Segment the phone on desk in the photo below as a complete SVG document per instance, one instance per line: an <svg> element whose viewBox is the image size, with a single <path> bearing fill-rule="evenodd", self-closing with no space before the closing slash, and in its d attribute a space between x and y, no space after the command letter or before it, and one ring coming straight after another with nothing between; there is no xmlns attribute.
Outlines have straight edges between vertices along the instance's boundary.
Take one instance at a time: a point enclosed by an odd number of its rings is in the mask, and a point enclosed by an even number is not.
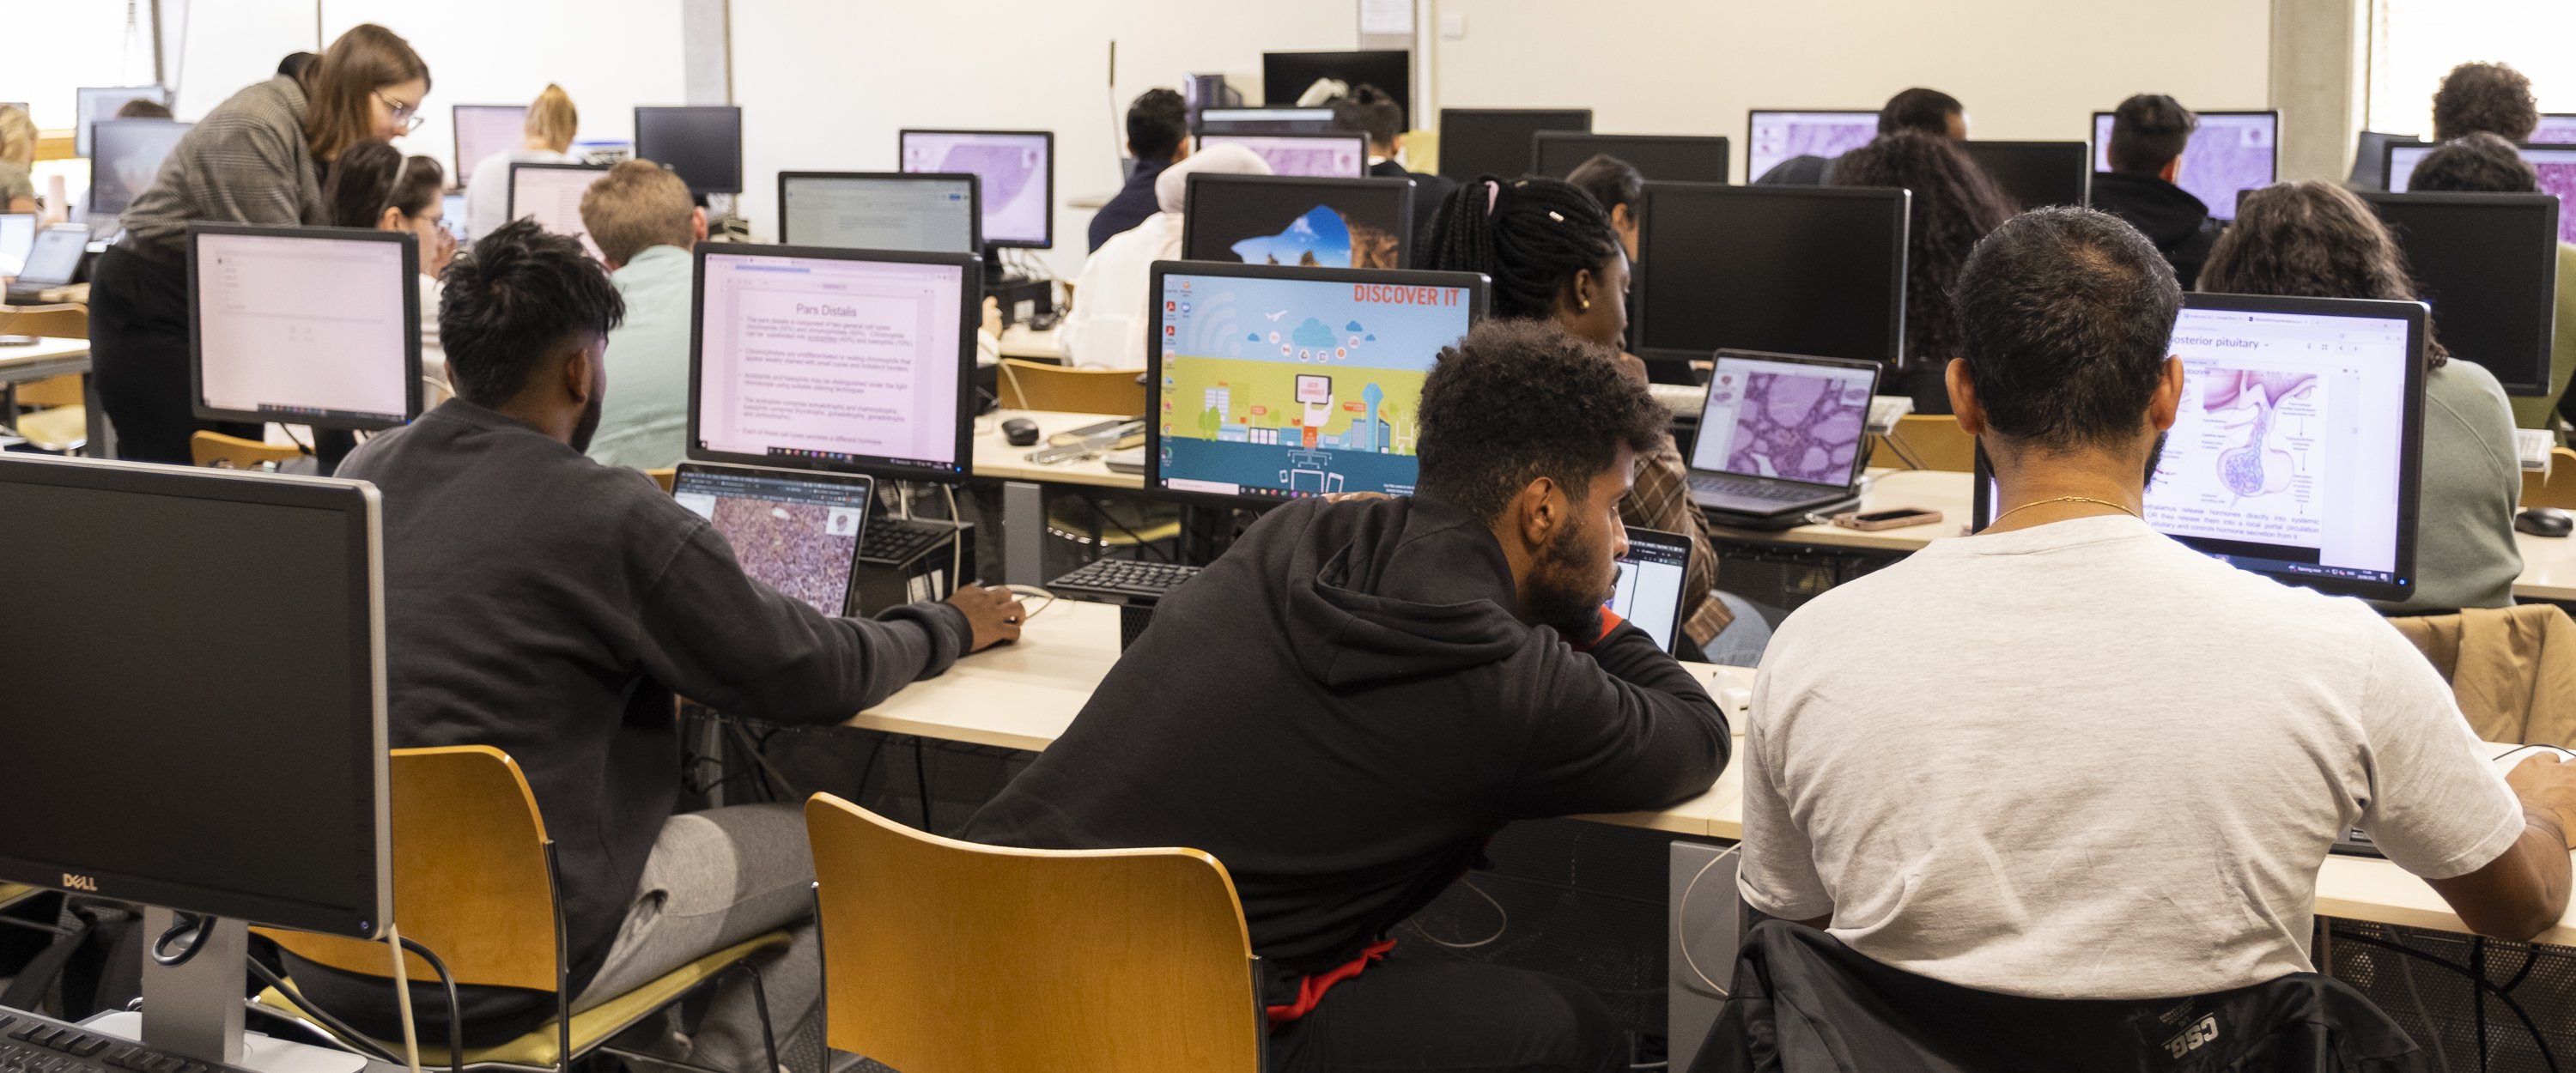
<svg viewBox="0 0 2576 1073"><path fill-rule="evenodd" d="M40 337L29 335L0 335L0 347L33 346L42 341Z"/></svg>
<svg viewBox="0 0 2576 1073"><path fill-rule="evenodd" d="M1872 531L1908 527L1939 522L1943 516L1940 511L1917 508L1900 508L1871 512L1847 512L1833 516L1830 520L1832 524L1861 531Z"/></svg>

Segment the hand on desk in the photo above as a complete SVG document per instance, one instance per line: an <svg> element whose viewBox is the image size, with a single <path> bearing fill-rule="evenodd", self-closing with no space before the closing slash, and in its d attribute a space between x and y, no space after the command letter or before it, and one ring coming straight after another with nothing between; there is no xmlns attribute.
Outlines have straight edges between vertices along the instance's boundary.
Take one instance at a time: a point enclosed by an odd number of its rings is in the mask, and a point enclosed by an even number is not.
<svg viewBox="0 0 2576 1073"><path fill-rule="evenodd" d="M1024 607L1017 597L1002 587L988 588L968 584L960 586L957 592L947 601L964 613L970 623L972 635L970 651L979 651L1003 642L1014 642L1020 638L1025 617Z"/></svg>
<svg viewBox="0 0 2576 1073"><path fill-rule="evenodd" d="M2559 826L2562 838L2576 837L2576 764L2566 764L2556 752L2539 752L2520 762L2508 771L2506 779L2527 810L2547 817Z"/></svg>

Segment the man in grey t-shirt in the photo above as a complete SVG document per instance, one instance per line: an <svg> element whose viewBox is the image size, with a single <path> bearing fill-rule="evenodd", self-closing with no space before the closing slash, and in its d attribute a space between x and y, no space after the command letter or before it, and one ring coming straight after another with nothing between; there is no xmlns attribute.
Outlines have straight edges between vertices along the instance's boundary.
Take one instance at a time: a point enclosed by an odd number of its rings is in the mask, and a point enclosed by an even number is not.
<svg viewBox="0 0 2576 1073"><path fill-rule="evenodd" d="M1902 563L1834 590L1804 606L1775 635L1755 688L1746 742L1742 896L1758 911L1819 926L1872 960L1956 985L2029 997L2133 1000L2210 993L2309 970L2315 876L2338 833L2359 823L2393 862L2426 879L2478 933L2523 940L2558 922L2568 902L2576 768L2542 756L2500 776L2430 665L2370 609L2243 573L2164 538L2141 521L2145 475L2181 401L2184 369L2167 348L2180 299L2169 265L2137 231L2099 212L2053 208L2019 216L1978 244L1958 284L1969 355L1947 369L1956 414L1993 460L2002 514L1983 535L1938 541Z"/></svg>

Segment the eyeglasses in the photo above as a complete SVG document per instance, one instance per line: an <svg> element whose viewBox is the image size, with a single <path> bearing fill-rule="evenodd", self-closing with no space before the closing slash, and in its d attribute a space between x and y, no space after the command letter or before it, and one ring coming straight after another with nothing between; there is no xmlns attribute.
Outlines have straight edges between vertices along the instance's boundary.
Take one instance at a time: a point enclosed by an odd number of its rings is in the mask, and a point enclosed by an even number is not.
<svg viewBox="0 0 2576 1073"><path fill-rule="evenodd" d="M373 92L375 97L389 108L395 121L403 125L402 133L406 135L415 131L425 122L425 118L417 114L418 105L405 103L387 96L381 90Z"/></svg>

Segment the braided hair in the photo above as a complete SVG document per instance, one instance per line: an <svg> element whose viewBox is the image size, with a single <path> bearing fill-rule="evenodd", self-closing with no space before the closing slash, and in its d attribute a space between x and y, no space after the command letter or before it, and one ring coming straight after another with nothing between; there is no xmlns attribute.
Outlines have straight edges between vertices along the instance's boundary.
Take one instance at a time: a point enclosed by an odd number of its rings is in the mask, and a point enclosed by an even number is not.
<svg viewBox="0 0 2576 1073"><path fill-rule="evenodd" d="M1605 210L1589 193L1562 180L1532 177L1508 181L1491 175L1462 185L1440 206L1419 261L1425 269L1480 272L1491 278L1491 311L1496 318L1545 320L1553 314L1555 301L1583 270L1599 273L1621 247Z"/></svg>

